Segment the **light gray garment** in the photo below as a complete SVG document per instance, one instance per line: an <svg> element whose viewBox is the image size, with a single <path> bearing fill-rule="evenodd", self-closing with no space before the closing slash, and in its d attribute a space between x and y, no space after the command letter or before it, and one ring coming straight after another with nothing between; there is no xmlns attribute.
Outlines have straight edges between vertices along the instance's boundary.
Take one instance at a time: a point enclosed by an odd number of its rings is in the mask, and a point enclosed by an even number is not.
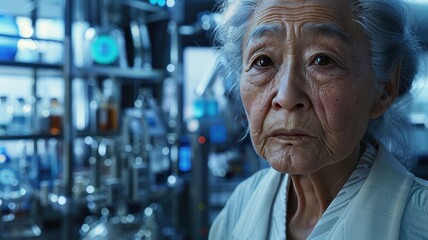
<svg viewBox="0 0 428 240"><path fill-rule="evenodd" d="M428 182L414 177L382 146L380 146L373 168L358 194L353 198L348 207L337 222L329 232L327 239L428 239ZM241 240L248 239L268 239L270 214L278 188L281 182L281 174L272 169L263 169L239 185L232 195L225 207L211 226L209 240L237 239Z"/></svg>
<svg viewBox="0 0 428 240"><path fill-rule="evenodd" d="M364 144L364 151L355 169L335 198L328 207L314 228L307 240L325 240L330 231L347 208L349 204L359 191L368 176L370 171L377 156L377 149L368 142ZM286 178L284 177L276 195L272 209L270 221L270 225L268 231L268 240L286 240L286 213L287 195L290 182L290 177Z"/></svg>

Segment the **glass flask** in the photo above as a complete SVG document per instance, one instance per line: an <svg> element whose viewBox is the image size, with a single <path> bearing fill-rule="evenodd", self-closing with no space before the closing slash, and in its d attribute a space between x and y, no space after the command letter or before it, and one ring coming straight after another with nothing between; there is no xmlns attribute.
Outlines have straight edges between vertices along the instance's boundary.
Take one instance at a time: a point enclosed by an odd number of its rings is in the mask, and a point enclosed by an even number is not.
<svg viewBox="0 0 428 240"><path fill-rule="evenodd" d="M13 111L12 120L8 129L8 134L13 135L19 135L21 134L26 135L31 133L31 105L25 101L25 99L19 96L13 105Z"/></svg>
<svg viewBox="0 0 428 240"><path fill-rule="evenodd" d="M8 97L6 96L0 96L0 135L5 135L7 132L7 128L10 123L12 119L13 108L12 107L8 100Z"/></svg>
<svg viewBox="0 0 428 240"><path fill-rule="evenodd" d="M51 98L50 100L49 115L48 119L49 127L49 133L53 135L57 135L61 133L62 129L63 113L63 108L61 104L57 98Z"/></svg>

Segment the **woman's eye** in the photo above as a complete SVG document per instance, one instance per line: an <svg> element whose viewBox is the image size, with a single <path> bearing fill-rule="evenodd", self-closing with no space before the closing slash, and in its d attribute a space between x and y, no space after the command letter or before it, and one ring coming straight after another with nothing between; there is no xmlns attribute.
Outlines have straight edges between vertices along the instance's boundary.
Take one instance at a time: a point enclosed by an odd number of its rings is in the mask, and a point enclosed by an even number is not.
<svg viewBox="0 0 428 240"><path fill-rule="evenodd" d="M269 57L265 56L260 56L262 57L258 57L254 62L254 66L255 65L258 67L268 67L273 66L273 62Z"/></svg>
<svg viewBox="0 0 428 240"><path fill-rule="evenodd" d="M315 65L320 66L327 66L335 63L335 61L330 57L326 55L318 55L314 58L313 62Z"/></svg>

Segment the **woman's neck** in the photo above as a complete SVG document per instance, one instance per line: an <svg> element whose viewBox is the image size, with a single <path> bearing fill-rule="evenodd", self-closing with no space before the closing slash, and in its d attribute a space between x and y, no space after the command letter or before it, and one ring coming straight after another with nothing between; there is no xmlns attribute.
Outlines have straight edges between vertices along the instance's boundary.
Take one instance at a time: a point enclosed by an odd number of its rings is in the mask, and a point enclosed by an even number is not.
<svg viewBox="0 0 428 240"><path fill-rule="evenodd" d="M292 184L289 189L287 207L287 239L306 239L312 231L320 218L346 182L354 170L360 158L360 148L358 145L349 157L344 160L326 167L310 175L290 175Z"/></svg>

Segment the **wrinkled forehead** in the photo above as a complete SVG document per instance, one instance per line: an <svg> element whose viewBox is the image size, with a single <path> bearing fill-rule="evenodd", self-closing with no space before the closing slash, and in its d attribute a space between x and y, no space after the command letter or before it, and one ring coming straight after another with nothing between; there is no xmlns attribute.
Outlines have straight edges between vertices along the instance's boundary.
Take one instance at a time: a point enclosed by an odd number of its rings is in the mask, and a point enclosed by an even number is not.
<svg viewBox="0 0 428 240"><path fill-rule="evenodd" d="M261 0L257 6L251 18L250 25L250 29L264 24L289 25L296 27L302 28L306 25L328 25L333 30L337 30L346 35L362 34L360 27L354 20L354 14L349 0Z"/></svg>

